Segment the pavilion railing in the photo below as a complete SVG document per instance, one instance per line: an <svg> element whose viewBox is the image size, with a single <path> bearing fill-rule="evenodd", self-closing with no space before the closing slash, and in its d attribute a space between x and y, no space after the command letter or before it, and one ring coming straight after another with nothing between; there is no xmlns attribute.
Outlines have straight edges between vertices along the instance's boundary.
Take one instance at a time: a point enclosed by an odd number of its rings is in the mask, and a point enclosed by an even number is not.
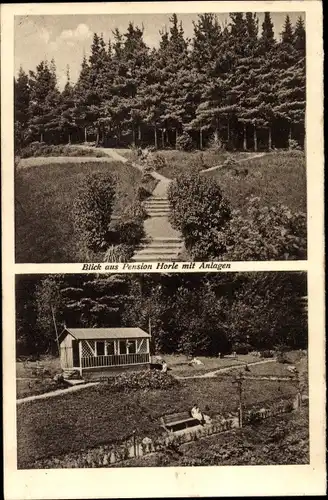
<svg viewBox="0 0 328 500"><path fill-rule="evenodd" d="M149 363L150 361L150 357L149 353L138 353L134 354L107 355L87 357L81 357L81 364L82 368L106 367L109 366L116 366L133 365Z"/></svg>

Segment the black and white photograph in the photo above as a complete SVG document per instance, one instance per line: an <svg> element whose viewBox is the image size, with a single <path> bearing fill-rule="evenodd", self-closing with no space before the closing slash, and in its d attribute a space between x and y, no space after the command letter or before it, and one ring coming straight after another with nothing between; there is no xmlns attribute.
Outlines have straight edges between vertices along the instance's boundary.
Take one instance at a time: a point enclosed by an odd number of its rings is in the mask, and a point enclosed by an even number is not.
<svg viewBox="0 0 328 500"><path fill-rule="evenodd" d="M15 161L15 258L18 263L127 262L136 261L225 261L302 260L307 259L307 194L305 146L306 74L306 12L234 12L192 13L88 15L16 15L14 21L14 137Z"/></svg>
<svg viewBox="0 0 328 500"><path fill-rule="evenodd" d="M112 274L16 275L16 327L17 451L18 469L88 468L309 464L307 277L305 272L240 272L242 273Z"/></svg>

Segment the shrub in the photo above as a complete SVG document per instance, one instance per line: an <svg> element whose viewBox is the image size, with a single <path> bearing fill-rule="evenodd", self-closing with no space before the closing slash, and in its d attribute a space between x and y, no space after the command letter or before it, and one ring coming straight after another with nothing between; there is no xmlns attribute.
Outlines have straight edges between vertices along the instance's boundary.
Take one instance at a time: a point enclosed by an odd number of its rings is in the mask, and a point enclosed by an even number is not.
<svg viewBox="0 0 328 500"><path fill-rule="evenodd" d="M108 243L109 235L109 225L113 209L116 183L113 177L107 173L98 172L95 174L90 174L85 177L81 185L76 199L74 205L74 221L75 229L79 236L80 243L82 247L95 252L104 251Z"/></svg>
<svg viewBox="0 0 328 500"><path fill-rule="evenodd" d="M214 258L224 253L225 247L223 239L218 237L218 233L220 232L230 219L230 209L228 203L223 196L220 187L214 179L205 177L198 174L187 173L179 176L169 185L168 196L171 210L170 219L173 227L181 232L183 236L186 248L193 258L203 260Z"/></svg>
<svg viewBox="0 0 328 500"><path fill-rule="evenodd" d="M242 355L247 354L252 350L252 346L248 344L244 343L240 343L235 345L232 350L238 354Z"/></svg>
<svg viewBox="0 0 328 500"><path fill-rule="evenodd" d="M124 245L128 245L133 247L137 246L145 235L143 224L143 220L140 218L133 218L124 220L124 219L116 221L113 228L117 233L120 244Z"/></svg>
<svg viewBox="0 0 328 500"><path fill-rule="evenodd" d="M150 168L151 168L151 170L159 171L164 168L166 167L166 161L165 156L159 153L153 153L149 156L148 160L148 164L147 167Z"/></svg>
<svg viewBox="0 0 328 500"><path fill-rule="evenodd" d="M152 370L148 370L133 372L129 372L123 373L115 377L109 378L106 387L113 392L117 392L142 389L168 389L175 386L179 383L174 377L169 374L160 372L156 370Z"/></svg>
<svg viewBox="0 0 328 500"><path fill-rule="evenodd" d="M263 350L265 351L261 351L261 358L273 358L274 356L274 355L273 351L269 350Z"/></svg>
<svg viewBox="0 0 328 500"><path fill-rule="evenodd" d="M111 245L106 251L103 260L105 262L111 263L118 262L129 262L131 259L134 253L134 247L129 245L122 244L118 244L116 245Z"/></svg>
<svg viewBox="0 0 328 500"><path fill-rule="evenodd" d="M186 151L191 151L193 148L193 142L191 137L187 132L183 132L180 136L177 137L176 144L176 148L177 150Z"/></svg>
<svg viewBox="0 0 328 500"><path fill-rule="evenodd" d="M268 207L260 205L260 199L252 197L248 201L246 216L242 215L240 211L234 211L230 223L224 227L224 231L220 232L218 236L226 246L227 250L223 258L226 260L275 260L298 259L302 260L306 258L307 244L307 235L306 216L302 213L294 213L286 207L282 205Z"/></svg>
<svg viewBox="0 0 328 500"><path fill-rule="evenodd" d="M300 151L302 149L300 145L296 140L292 139L290 139L288 144L289 150L296 150Z"/></svg>
<svg viewBox="0 0 328 500"><path fill-rule="evenodd" d="M208 147L211 150L217 152L222 152L225 150L225 146L221 139L216 135L214 133L209 140Z"/></svg>

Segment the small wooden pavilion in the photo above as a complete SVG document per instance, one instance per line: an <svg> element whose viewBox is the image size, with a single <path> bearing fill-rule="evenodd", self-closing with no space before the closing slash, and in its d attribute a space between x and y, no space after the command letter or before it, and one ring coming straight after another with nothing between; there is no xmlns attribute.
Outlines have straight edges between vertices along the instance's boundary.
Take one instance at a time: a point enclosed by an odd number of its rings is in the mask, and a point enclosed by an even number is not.
<svg viewBox="0 0 328 500"><path fill-rule="evenodd" d="M150 366L150 335L139 328L65 328L59 337L61 369L66 370L78 370L81 376L90 375L94 372L134 368L146 368Z"/></svg>

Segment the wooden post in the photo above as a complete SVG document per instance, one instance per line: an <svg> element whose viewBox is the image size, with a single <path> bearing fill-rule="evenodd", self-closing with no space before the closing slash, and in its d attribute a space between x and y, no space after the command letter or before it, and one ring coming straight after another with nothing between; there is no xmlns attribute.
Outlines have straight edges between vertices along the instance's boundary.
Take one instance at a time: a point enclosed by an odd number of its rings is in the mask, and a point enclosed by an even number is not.
<svg viewBox="0 0 328 500"><path fill-rule="evenodd" d="M79 346L79 367L80 375L82 378L82 343L80 339L78 346Z"/></svg>

